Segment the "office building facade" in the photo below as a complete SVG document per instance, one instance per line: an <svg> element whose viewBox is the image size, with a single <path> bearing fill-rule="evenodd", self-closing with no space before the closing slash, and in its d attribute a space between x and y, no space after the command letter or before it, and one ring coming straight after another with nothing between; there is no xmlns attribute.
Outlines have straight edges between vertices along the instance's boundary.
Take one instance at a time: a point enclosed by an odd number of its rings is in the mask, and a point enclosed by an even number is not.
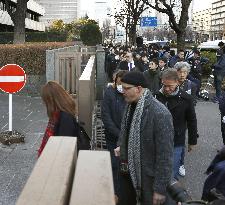
<svg viewBox="0 0 225 205"><path fill-rule="evenodd" d="M196 40L198 39L200 41L207 41L209 39L211 30L211 17L212 9L210 8L202 10L193 13L192 24L192 29L193 29Z"/></svg>
<svg viewBox="0 0 225 205"><path fill-rule="evenodd" d="M36 2L32 0L30 0L27 4L27 9L25 22L25 26L27 30L34 31L44 31L45 29L45 25L42 23L40 21L41 16L43 16L45 12L45 10L41 5ZM13 31L13 26L14 26L10 16L6 10L5 3L5 1L4 0L0 0L0 31L4 32L9 31ZM16 6L17 0L10 0L10 5L12 8L16 8Z"/></svg>
<svg viewBox="0 0 225 205"><path fill-rule="evenodd" d="M212 6L211 23L211 40L215 40L222 39L225 27L225 0L215 0L212 2Z"/></svg>
<svg viewBox="0 0 225 205"><path fill-rule="evenodd" d="M66 23L69 23L75 20L79 17L80 5L80 0L35 0L39 3L45 8L45 14L41 19L41 21L45 23L47 26L51 24L54 20L62 20Z"/></svg>

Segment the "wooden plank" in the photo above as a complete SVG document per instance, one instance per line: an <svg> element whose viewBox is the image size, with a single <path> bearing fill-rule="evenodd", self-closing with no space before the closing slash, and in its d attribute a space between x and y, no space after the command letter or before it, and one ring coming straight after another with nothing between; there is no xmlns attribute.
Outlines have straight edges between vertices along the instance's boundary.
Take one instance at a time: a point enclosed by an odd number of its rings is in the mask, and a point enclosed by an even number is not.
<svg viewBox="0 0 225 205"><path fill-rule="evenodd" d="M75 175L70 201L69 205L115 205L114 194L112 174L111 162L110 157L110 153L107 151L80 151L79 153L76 170Z"/></svg>
<svg viewBox="0 0 225 205"><path fill-rule="evenodd" d="M25 204L34 205L48 205L52 204L57 205L67 205L69 199L75 167L77 156L77 152L76 137L51 137L36 164L17 202L17 205L27 205Z"/></svg>

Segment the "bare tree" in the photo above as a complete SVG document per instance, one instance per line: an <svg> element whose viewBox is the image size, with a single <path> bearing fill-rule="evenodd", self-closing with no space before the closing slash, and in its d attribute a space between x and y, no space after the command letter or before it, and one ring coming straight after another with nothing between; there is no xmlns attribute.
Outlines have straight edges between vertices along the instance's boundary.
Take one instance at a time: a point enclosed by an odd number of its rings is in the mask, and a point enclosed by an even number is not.
<svg viewBox="0 0 225 205"><path fill-rule="evenodd" d="M124 22L124 17L125 19L125 24L124 26L128 34L129 38L130 44L133 45L135 44L136 36L136 26L137 26L140 19L140 17L143 12L144 11L149 8L145 3L144 0L123 0L123 3L121 8L119 12L115 15L117 21L119 18L120 22Z"/></svg>
<svg viewBox="0 0 225 205"><path fill-rule="evenodd" d="M143 0L148 6L162 13L165 13L169 18L169 23L170 27L174 30L177 35L177 48L179 49L184 48L185 44L185 30L187 26L188 20L189 19L188 12L192 0ZM174 10L179 6L181 10L180 13L180 17L178 20L177 18L174 11ZM179 4L178 6L176 5Z"/></svg>
<svg viewBox="0 0 225 205"><path fill-rule="evenodd" d="M6 8L6 9L12 20L14 25L14 44L24 43L25 41L25 22L27 7L27 2L30 0L17 0L16 7L14 7L10 0L5 0Z"/></svg>
<svg viewBox="0 0 225 205"><path fill-rule="evenodd" d="M105 39L106 41L110 36L110 29L111 23L110 19L106 19L103 23L102 34L103 43Z"/></svg>

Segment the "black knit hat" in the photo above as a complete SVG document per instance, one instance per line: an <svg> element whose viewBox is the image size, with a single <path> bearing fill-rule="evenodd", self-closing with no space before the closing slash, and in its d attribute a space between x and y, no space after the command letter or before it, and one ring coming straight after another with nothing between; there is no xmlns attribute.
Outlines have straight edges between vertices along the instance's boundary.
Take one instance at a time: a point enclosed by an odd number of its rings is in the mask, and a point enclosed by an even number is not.
<svg viewBox="0 0 225 205"><path fill-rule="evenodd" d="M122 77L121 82L128 84L130 84L136 86L140 86L144 88L148 87L147 86L147 84L144 76L142 72L136 71L131 71L129 72L128 72Z"/></svg>

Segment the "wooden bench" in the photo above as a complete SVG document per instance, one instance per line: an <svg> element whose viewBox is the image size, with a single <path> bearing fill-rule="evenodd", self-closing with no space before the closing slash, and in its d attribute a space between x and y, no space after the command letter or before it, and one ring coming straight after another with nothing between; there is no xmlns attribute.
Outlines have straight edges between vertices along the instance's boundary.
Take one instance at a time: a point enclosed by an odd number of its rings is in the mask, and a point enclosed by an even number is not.
<svg viewBox="0 0 225 205"><path fill-rule="evenodd" d="M77 152L76 137L51 137L48 142L40 157L37 161L31 174L23 190L20 195L16 204L19 205L73 205L115 205L110 156L109 152L103 151L80 151L77 161Z"/></svg>

